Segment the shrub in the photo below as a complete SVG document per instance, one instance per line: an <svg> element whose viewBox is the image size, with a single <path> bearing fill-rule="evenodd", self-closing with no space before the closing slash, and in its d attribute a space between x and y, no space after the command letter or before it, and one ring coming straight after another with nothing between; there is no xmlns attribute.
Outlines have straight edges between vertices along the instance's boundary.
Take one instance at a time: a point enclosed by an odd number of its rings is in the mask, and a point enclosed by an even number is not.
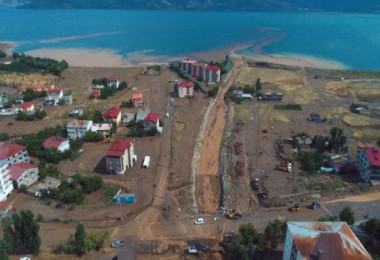
<svg viewBox="0 0 380 260"><path fill-rule="evenodd" d="M89 142L98 142L104 140L104 137L102 133L87 131L83 139L84 141Z"/></svg>
<svg viewBox="0 0 380 260"><path fill-rule="evenodd" d="M19 192L26 193L27 193L27 186L24 184L22 184L19 188Z"/></svg>
<svg viewBox="0 0 380 260"><path fill-rule="evenodd" d="M36 222L41 222L45 219L44 218L42 214L38 214L36 218Z"/></svg>
<svg viewBox="0 0 380 260"><path fill-rule="evenodd" d="M301 111L302 109L301 105L299 104L281 104L279 105L274 105L274 109L279 110L296 110Z"/></svg>
<svg viewBox="0 0 380 260"><path fill-rule="evenodd" d="M0 141L5 141L9 139L9 134L4 132L3 132L1 133L0 134Z"/></svg>

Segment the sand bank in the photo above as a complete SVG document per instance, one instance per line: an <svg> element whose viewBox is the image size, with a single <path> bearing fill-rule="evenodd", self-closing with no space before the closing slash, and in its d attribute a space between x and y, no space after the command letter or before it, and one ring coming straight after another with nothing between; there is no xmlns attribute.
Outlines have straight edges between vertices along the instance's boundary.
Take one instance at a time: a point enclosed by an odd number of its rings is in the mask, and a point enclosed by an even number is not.
<svg viewBox="0 0 380 260"><path fill-rule="evenodd" d="M66 60L70 66L85 67L126 67L150 64L167 64L169 61L181 59L185 57L208 61L213 60L219 60L224 59L227 54L232 56L239 55L235 52L253 46L249 44L241 44L218 50L190 53L179 56L159 56L151 55L151 51L147 50L131 53L125 56L118 54L111 50L93 49L77 49L73 48L61 49L39 49L26 52L27 55L38 57L45 57L60 60ZM330 61L307 56L297 55L281 55L261 53L261 54L251 52L253 54L245 57L252 60L285 65L303 67L311 67L327 69L345 69L344 65L338 62ZM11 50L14 45L13 43L0 43L0 48Z"/></svg>

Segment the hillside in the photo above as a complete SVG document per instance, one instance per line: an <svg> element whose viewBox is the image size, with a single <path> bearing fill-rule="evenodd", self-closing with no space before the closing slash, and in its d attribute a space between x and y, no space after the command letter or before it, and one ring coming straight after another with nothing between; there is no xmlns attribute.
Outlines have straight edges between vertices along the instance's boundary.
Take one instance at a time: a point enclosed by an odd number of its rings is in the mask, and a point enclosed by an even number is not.
<svg viewBox="0 0 380 260"><path fill-rule="evenodd" d="M117 9L166 10L189 10L212 11L297 11L301 10L318 11L356 12L380 12L380 2L377 0L337 0L333 1L327 0L310 0L306 1L302 0L208 0L204 1L198 0L161 0L157 1L151 0L30 0L28 4L22 5L19 8L52 9Z"/></svg>

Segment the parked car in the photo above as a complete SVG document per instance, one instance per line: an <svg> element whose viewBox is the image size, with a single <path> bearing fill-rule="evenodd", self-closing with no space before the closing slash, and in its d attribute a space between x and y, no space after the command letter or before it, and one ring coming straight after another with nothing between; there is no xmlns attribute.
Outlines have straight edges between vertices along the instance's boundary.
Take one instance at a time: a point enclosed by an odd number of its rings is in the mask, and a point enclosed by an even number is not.
<svg viewBox="0 0 380 260"><path fill-rule="evenodd" d="M204 224L204 219L202 218L198 218L193 222L198 225L203 224Z"/></svg>
<svg viewBox="0 0 380 260"><path fill-rule="evenodd" d="M320 203L316 201L313 201L310 206L311 208L315 210L316 209L321 207Z"/></svg>
<svg viewBox="0 0 380 260"><path fill-rule="evenodd" d="M265 192L261 192L257 193L257 196L262 199L266 199L267 197L267 193Z"/></svg>
<svg viewBox="0 0 380 260"><path fill-rule="evenodd" d="M123 240L117 240L113 242L111 246L114 248L117 248L123 246L124 242Z"/></svg>

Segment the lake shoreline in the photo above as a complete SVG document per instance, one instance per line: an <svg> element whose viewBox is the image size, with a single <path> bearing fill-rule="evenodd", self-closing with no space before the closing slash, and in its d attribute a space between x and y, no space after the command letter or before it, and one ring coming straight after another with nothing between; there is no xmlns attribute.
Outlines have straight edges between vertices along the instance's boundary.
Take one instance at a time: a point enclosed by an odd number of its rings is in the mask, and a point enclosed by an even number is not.
<svg viewBox="0 0 380 260"><path fill-rule="evenodd" d="M255 47L247 43L233 46L217 50L206 51L190 53L179 56L158 56L150 55L151 50L145 50L128 54L124 56L112 50L102 49L87 49L71 48L49 49L38 49L25 52L25 54L36 57L46 58L50 58L58 60L66 60L70 67L109 67L111 68L144 66L154 64L164 65L174 60L179 60L187 57L199 60L211 61L224 59L227 55L232 56L244 56L249 59L259 62L263 62L298 67L309 67L327 69L347 69L344 65L338 62L295 54L284 55L268 54L262 52L254 53ZM17 44L12 42L0 42L0 48L10 54ZM238 51L252 49L252 55L239 54Z"/></svg>

